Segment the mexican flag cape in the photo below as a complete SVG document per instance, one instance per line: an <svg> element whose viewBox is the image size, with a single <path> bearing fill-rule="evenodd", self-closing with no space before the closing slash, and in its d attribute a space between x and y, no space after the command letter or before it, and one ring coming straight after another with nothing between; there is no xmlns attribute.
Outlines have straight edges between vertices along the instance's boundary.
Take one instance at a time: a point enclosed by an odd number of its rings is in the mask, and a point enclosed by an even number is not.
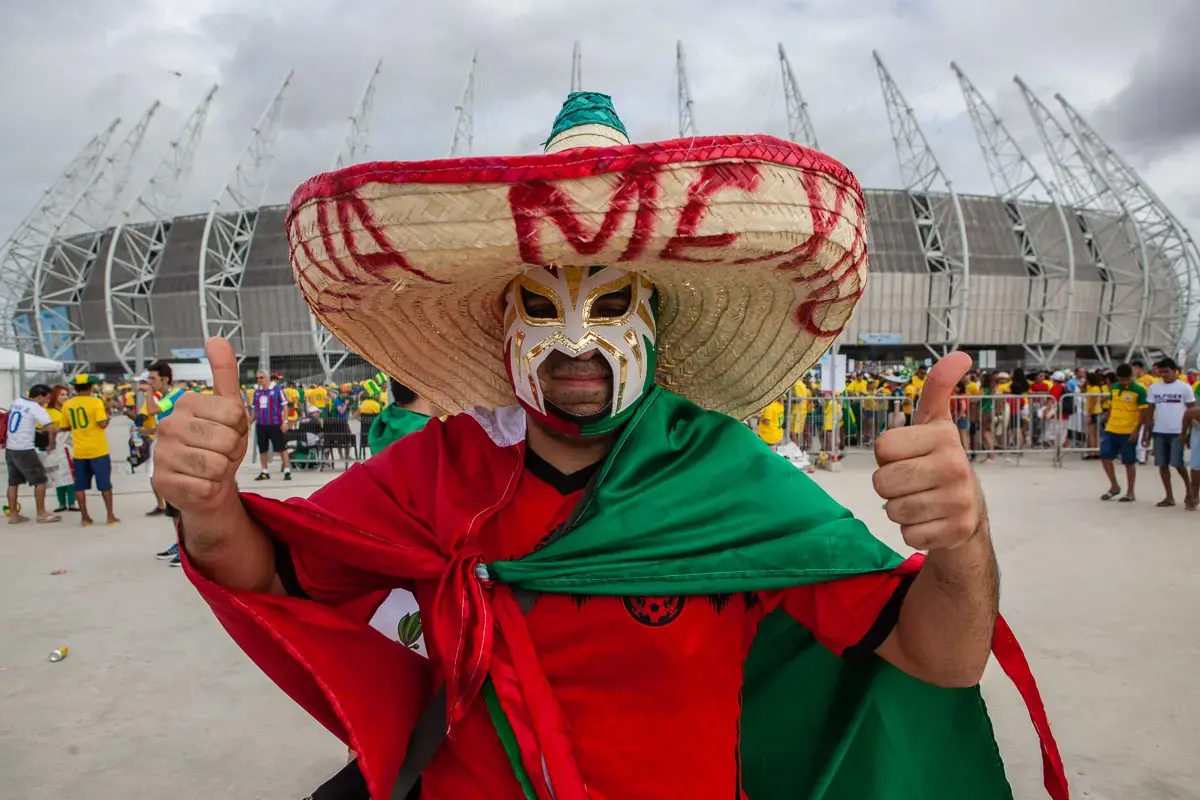
<svg viewBox="0 0 1200 800"><path fill-rule="evenodd" d="M485 564L470 542L481 521L510 501L524 463L524 413L518 408L471 412L431 423L305 500L281 502L243 494L248 511L291 552L338 565L340 583L354 582L363 592L402 587L416 591L432 658L428 661L329 605L304 599L227 591L187 567L189 576L232 637L277 685L356 751L373 800L388 799L416 723L439 684L444 688L450 732L473 702L485 702L527 798L585 800L568 724L538 661L515 591L637 596L700 595L783 588L833 580L868 581L919 568L919 556L904 562L790 463L769 452L745 426L656 387L646 396L567 524L545 547L521 560ZM979 688L942 689L908 677L879 659L845 660L827 650L785 612L775 611L762 622L745 666L741 753L744 791L753 800L1007 800L1012 797ZM993 652L1024 698L1041 741L1046 787L1053 800L1068 800L1067 782L1038 691L1015 639L1000 619Z"/></svg>

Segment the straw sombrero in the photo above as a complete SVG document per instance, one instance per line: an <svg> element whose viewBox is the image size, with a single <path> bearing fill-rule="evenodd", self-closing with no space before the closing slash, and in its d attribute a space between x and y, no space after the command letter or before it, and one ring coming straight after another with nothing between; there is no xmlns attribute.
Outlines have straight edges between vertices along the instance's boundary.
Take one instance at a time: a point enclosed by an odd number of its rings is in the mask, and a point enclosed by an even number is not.
<svg viewBox="0 0 1200 800"><path fill-rule="evenodd" d="M609 265L641 273L658 288L657 383L702 405L740 418L753 413L784 392L824 353L847 322L864 289L867 257L864 199L854 174L834 159L794 143L767 136L717 136L631 145L607 95L573 92L559 116L544 155L369 163L310 178L293 195L287 221L291 259L298 285L319 320L353 350L444 410L512 405L515 396L505 370L502 296L507 285L522 272L546 265L577 266Z"/></svg>

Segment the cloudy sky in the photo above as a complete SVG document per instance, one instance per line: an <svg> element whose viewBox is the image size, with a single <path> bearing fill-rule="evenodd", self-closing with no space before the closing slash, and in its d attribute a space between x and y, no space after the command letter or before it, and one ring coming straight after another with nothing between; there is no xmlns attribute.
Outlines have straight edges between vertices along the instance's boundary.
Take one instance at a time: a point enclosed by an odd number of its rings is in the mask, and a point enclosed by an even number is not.
<svg viewBox="0 0 1200 800"><path fill-rule="evenodd" d="M880 0L605 0L356 0L352 3L329 0L17 0L0 4L0 120L0 237L9 232L83 143L116 116L134 121L155 98L164 103L142 151L132 185L141 183L188 112L214 81L222 85L179 213L203 211L232 169L252 126L288 69L297 71L287 99L266 201L284 203L298 182L327 168L345 137L347 120L378 57L384 60L370 142L372 158L404 160L445 156L453 130L455 105L473 50L479 50L475 154L530 152L543 140L568 87L572 42L582 41L584 88L609 92L635 139L669 138L676 133L675 41L684 41L700 133L766 132L786 136L786 117L775 46L784 42L825 149L851 166L867 186L897 187L899 177L871 52L878 49L913 107L943 166L961 192L992 192L949 62L954 58L983 91L1039 166L1050 172L1011 79L1017 73L1048 102L1061 91L1200 235L1200 59L1200 4L1194 0Z"/></svg>

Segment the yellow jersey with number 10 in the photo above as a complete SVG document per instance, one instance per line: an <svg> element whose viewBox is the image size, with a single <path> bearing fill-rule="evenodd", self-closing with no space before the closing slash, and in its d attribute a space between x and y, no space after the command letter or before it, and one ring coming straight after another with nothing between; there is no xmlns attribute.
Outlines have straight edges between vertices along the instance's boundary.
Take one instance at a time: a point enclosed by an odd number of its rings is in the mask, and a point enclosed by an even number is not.
<svg viewBox="0 0 1200 800"><path fill-rule="evenodd" d="M98 424L108 419L104 400L90 395L77 395L69 400L63 405L62 412L66 425L71 430L74 449L73 454L76 459L91 459L110 455L105 429Z"/></svg>

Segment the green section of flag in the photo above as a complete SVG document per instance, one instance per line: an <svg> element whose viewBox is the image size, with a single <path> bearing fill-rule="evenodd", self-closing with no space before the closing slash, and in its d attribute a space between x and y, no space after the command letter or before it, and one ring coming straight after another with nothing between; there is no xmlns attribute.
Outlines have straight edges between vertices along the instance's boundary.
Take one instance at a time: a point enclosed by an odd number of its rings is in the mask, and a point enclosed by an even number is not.
<svg viewBox="0 0 1200 800"><path fill-rule="evenodd" d="M387 446L409 434L422 429L428 422L430 417L393 404L383 408L372 424L368 432L368 444L373 455Z"/></svg>
<svg viewBox="0 0 1200 800"><path fill-rule="evenodd" d="M630 596L701 595L784 588L853 577L894 568L902 561L801 471L769 451L747 427L655 386L630 421L564 535L524 559L487 565L492 578L527 591ZM787 614L777 610L762 623L746 663L741 752L746 793L754 800L1012 800L979 688L942 689L911 678L874 656L843 660L822 646Z"/></svg>

